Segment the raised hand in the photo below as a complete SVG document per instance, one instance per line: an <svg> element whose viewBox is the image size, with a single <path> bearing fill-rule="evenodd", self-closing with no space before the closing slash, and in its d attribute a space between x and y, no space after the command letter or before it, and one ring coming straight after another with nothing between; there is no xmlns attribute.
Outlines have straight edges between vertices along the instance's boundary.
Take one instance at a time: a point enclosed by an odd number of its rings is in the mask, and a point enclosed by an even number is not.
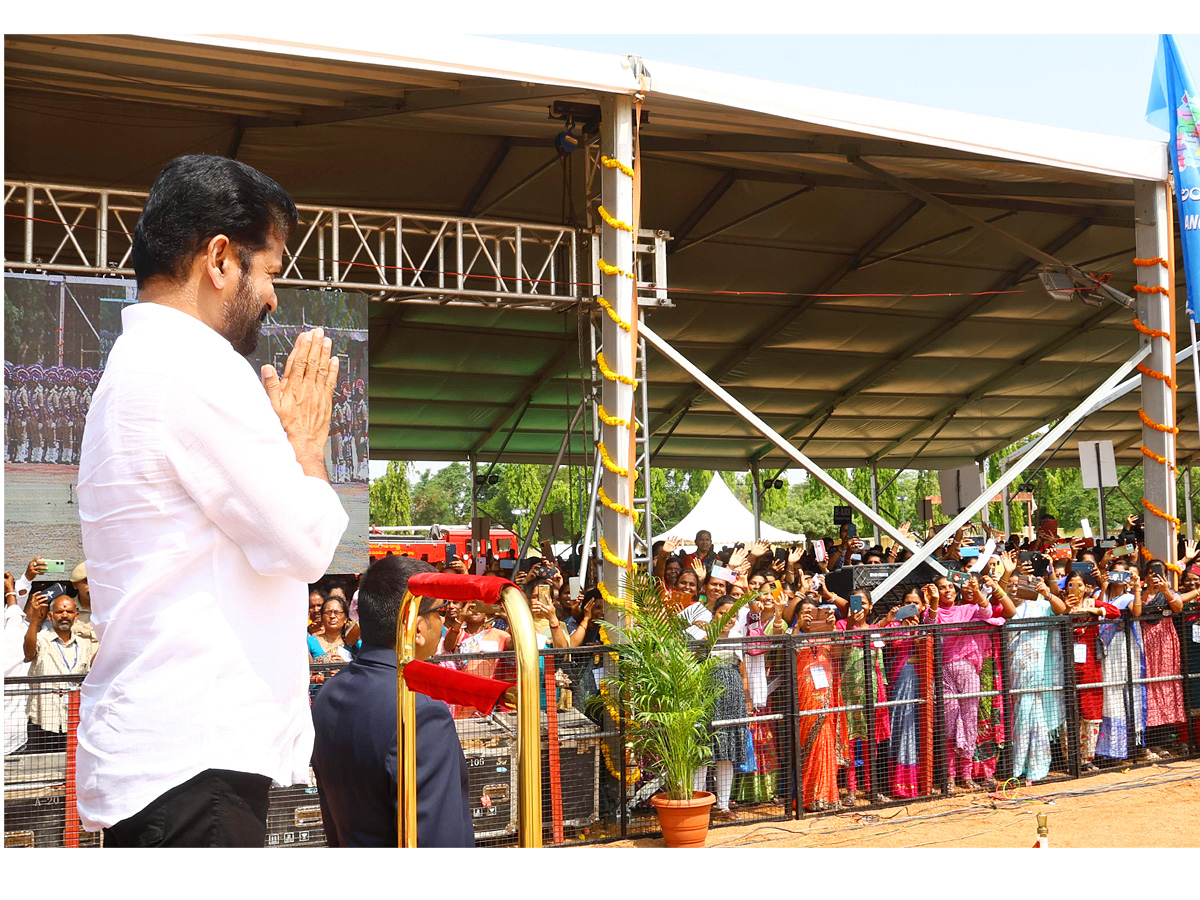
<svg viewBox="0 0 1200 900"><path fill-rule="evenodd" d="M46 592L37 592L32 595L28 612L31 621L39 625L49 616L49 601Z"/></svg>
<svg viewBox="0 0 1200 900"><path fill-rule="evenodd" d="M671 536L664 541L662 551L668 555L673 555L679 550L682 545L682 541L679 537Z"/></svg>
<svg viewBox="0 0 1200 900"><path fill-rule="evenodd" d="M306 474L327 479L324 458L324 447L328 438L333 394L338 379L339 359L331 356L333 342L324 336L322 328L301 334L288 357L282 379L271 365L262 366L261 379L271 403Z"/></svg>
<svg viewBox="0 0 1200 900"><path fill-rule="evenodd" d="M787 560L789 567L795 567L802 559L804 554L804 550L798 546L788 551Z"/></svg>
<svg viewBox="0 0 1200 900"><path fill-rule="evenodd" d="M1197 557L1198 545L1195 540L1189 540L1185 542L1185 559L1189 561L1193 560Z"/></svg>
<svg viewBox="0 0 1200 900"><path fill-rule="evenodd" d="M696 575L702 587L707 575L705 565L698 559L692 558L690 568Z"/></svg>
<svg viewBox="0 0 1200 900"><path fill-rule="evenodd" d="M749 554L752 558L757 559L767 554L770 550L770 544L762 540L756 540L751 546Z"/></svg>
<svg viewBox="0 0 1200 900"><path fill-rule="evenodd" d="M746 563L749 554L745 548L735 548L731 553L729 561L728 568L734 569L738 569L742 564Z"/></svg>
<svg viewBox="0 0 1200 900"><path fill-rule="evenodd" d="M45 573L48 567L44 559L40 557L36 557L28 563L25 575L26 580L31 582L35 579L37 575Z"/></svg>

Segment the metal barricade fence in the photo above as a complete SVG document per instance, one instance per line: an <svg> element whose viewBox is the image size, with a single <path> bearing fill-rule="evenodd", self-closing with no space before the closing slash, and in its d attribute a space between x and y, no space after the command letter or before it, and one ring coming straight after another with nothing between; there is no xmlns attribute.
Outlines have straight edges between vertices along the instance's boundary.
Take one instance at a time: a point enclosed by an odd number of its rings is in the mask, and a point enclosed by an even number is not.
<svg viewBox="0 0 1200 900"><path fill-rule="evenodd" d="M1150 613L1113 620L1062 616L950 625L872 626L857 630L724 640L714 650L724 661L723 688L709 729L715 760L694 782L728 801L733 816L714 820L715 827L881 808L976 788L1006 794L1021 784L1079 777L1110 768L1154 763L1165 754L1195 758L1200 712L1200 605L1190 603L1181 614ZM542 789L545 846L577 845L654 834L659 829L649 799L662 785L652 765L629 751L631 726L619 705L603 702L600 686L620 646L598 645L542 650ZM74 810L74 737L80 676L5 680L5 846L98 846L100 835L83 831ZM470 709L454 709L456 726L468 765L469 801L478 846L516 844L515 717L502 709L485 716ZM308 784L271 789L267 847L324 846L317 787L311 775ZM514 653L437 656L432 661L511 681ZM51 698L67 705L69 730L62 736L30 727L29 710ZM314 683L336 675L337 665L313 664Z"/></svg>

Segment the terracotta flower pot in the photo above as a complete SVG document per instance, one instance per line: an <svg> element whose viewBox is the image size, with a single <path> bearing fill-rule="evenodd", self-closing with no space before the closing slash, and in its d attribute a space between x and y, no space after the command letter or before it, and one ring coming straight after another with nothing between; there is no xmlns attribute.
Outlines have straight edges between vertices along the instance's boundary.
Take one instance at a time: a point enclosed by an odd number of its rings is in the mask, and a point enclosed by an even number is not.
<svg viewBox="0 0 1200 900"><path fill-rule="evenodd" d="M651 796L651 802L657 812L661 828L667 847L694 848L704 847L709 826L710 809L715 801L715 795L709 792L696 791L690 800L671 800L664 792Z"/></svg>

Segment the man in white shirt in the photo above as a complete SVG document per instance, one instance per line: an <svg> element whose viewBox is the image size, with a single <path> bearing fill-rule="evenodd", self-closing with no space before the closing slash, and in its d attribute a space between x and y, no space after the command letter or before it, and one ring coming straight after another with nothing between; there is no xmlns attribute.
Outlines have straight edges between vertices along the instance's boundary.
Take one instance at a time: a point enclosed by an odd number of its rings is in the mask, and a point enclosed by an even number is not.
<svg viewBox="0 0 1200 900"><path fill-rule="evenodd" d="M4 575L5 597L3 633L3 676L7 688L4 693L4 730L3 753L7 757L21 750L26 744L28 735L27 704L27 693L24 685L15 687L10 679L27 677L30 663L25 660L24 639L28 624L24 615L25 601L17 591L17 581L11 573L6 571Z"/></svg>
<svg viewBox="0 0 1200 900"><path fill-rule="evenodd" d="M28 610L28 623L23 643L24 659L30 664L29 677L41 677L55 675L82 675L87 672L93 656L93 643L73 633L78 614L76 601L56 587L54 591L35 594L31 599ZM28 698L29 740L31 752L65 752L68 729L68 694L76 689L73 681L39 683ZM42 630L43 621L50 624L50 630Z"/></svg>
<svg viewBox="0 0 1200 900"><path fill-rule="evenodd" d="M141 301L122 310L123 333L114 344L89 410L81 450L78 497L94 624L101 647L82 689L77 770L78 809L85 829L105 829L105 846L263 846L270 784L306 783L313 740L305 646L307 585L324 575L349 520L327 478L324 455L338 365L320 328L299 337L281 376L265 365L259 379L243 357L255 349L262 319L277 306L272 280L281 270L284 243L297 221L296 207L282 187L247 165L221 157L185 156L169 162L155 182L134 231L132 255Z"/></svg>

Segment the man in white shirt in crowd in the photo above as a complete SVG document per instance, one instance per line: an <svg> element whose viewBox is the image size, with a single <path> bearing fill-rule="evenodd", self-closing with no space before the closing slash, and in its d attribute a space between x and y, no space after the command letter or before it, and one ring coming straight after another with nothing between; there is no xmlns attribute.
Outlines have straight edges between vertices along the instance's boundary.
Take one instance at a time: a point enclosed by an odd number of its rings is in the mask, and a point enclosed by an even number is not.
<svg viewBox="0 0 1200 900"><path fill-rule="evenodd" d="M29 674L30 678L57 675L82 675L87 672L93 657L93 644L75 634L73 630L78 615L76 601L55 584L51 591L35 593L30 600L27 612L28 624L23 644L25 662L31 663ZM76 689L75 681L37 683L28 697L29 752L65 752L68 727L68 694ZM42 630L42 622L49 620L52 630Z"/></svg>
<svg viewBox="0 0 1200 900"><path fill-rule="evenodd" d="M3 677L7 687L5 691L3 708L4 722L3 755L8 756L21 750L28 740L27 693L11 684L11 679L27 677L30 664L25 660L24 639L28 624L25 618L24 609L28 596L28 587L23 595L17 589L17 580L10 572L4 571L5 600L3 630Z"/></svg>
<svg viewBox="0 0 1200 900"><path fill-rule="evenodd" d="M306 783L313 741L305 644L307 585L324 575L349 520L326 476L324 454L338 365L320 328L300 335L281 375L266 365L259 378L243 357L254 351L264 317L277 306L273 283L298 214L288 193L265 175L233 159L187 155L169 162L155 181L135 229L131 257L141 301L122 310L122 335L115 341L89 411L81 450L78 497L94 624L102 647L81 692L77 785L78 807L85 829L105 829L105 846L263 846L270 784Z"/></svg>

